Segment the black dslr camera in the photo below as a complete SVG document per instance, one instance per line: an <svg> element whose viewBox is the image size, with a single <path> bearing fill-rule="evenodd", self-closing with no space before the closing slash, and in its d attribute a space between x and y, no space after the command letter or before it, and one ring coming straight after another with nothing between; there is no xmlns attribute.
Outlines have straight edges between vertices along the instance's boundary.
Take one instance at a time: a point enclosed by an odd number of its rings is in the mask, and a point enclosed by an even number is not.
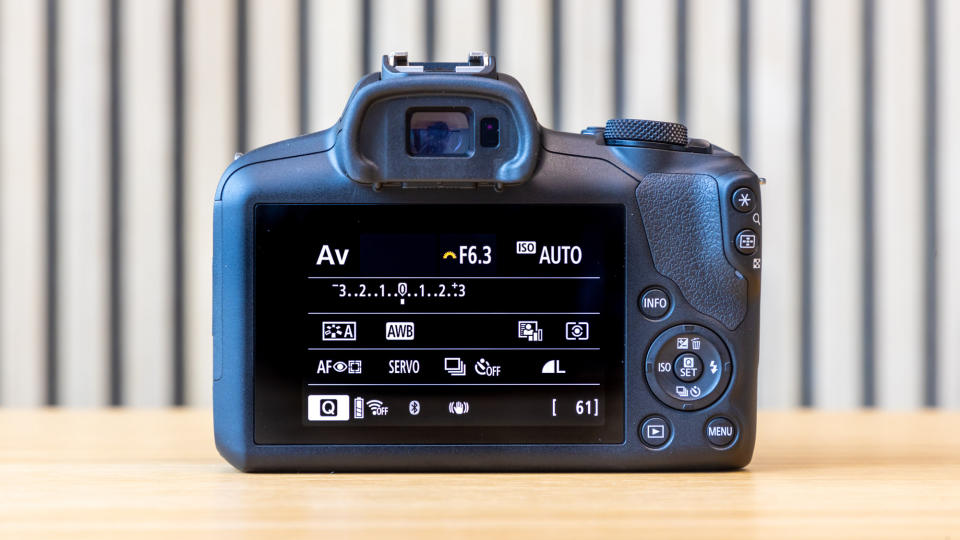
<svg viewBox="0 0 960 540"><path fill-rule="evenodd" d="M236 159L224 172L214 199L214 415L217 449L231 464L245 471L510 470L665 470L738 468L750 462L755 440L761 257L759 180L741 159L704 140L688 138L684 125L618 118L575 134L541 128L519 82L496 71L493 58L477 52L464 63L415 63L400 52L383 58L382 71L365 76L354 88L340 121L330 129L263 147Z"/></svg>

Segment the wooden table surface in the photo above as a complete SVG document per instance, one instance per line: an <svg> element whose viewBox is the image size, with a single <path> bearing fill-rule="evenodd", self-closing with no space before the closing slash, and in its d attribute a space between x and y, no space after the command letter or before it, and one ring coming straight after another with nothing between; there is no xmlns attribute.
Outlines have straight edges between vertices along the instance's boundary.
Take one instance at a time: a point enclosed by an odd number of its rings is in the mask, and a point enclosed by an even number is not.
<svg viewBox="0 0 960 540"><path fill-rule="evenodd" d="M238 473L219 457L213 445L211 413L205 410L10 411L0 411L0 538L67 537L98 538L327 538L462 537L485 538L693 538L716 537L741 538L960 538L960 413L842 413L762 412L754 462L746 470L722 473L620 474L357 474L257 475Z"/></svg>

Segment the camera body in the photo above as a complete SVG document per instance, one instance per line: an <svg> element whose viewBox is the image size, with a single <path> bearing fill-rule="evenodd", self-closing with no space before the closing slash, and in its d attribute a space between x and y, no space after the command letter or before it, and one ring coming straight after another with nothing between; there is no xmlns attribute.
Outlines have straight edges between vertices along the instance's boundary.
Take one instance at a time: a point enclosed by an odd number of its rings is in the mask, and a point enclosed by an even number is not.
<svg viewBox="0 0 960 540"><path fill-rule="evenodd" d="M214 200L214 421L217 449L232 464L243 471L516 470L678 470L739 468L751 461L755 439L760 287L760 181L741 159L703 140L689 139L680 124L618 119L575 135L541 128L518 81L497 72L492 57L474 52L465 63L409 63L404 53L384 56L382 71L365 76L356 86L338 123L330 129L263 147L237 158L223 174Z"/></svg>

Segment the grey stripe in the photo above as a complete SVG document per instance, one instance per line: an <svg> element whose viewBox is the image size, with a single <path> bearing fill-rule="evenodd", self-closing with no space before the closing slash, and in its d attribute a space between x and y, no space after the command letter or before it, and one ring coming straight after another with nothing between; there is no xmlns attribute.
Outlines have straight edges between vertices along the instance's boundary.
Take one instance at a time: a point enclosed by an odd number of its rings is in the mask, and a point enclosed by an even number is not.
<svg viewBox="0 0 960 540"><path fill-rule="evenodd" d="M173 382L172 403L176 406L185 405L184 316L185 312L184 291L184 208L184 24L184 0L173 0L173 61L172 65L173 77L173 154L172 233L173 294L172 325L173 336L172 357L172 374Z"/></svg>
<svg viewBox="0 0 960 540"><path fill-rule="evenodd" d="M498 0L488 0L488 54L489 54L495 57L498 53L499 41L499 24L498 20L499 16L499 4Z"/></svg>
<svg viewBox="0 0 960 540"><path fill-rule="evenodd" d="M436 7L435 0L424 0L425 34L425 41L426 57L427 61L435 61L435 53L436 13Z"/></svg>
<svg viewBox="0 0 960 540"><path fill-rule="evenodd" d="M121 277L122 265L120 253L122 241L121 230L121 165L122 161L121 134L121 111L122 101L120 91L120 0L110 0L109 11L109 92L110 96L109 111L109 221L110 225L109 250L109 270L110 274L109 293L109 367L109 403L113 406L121 406L123 399L122 380L123 376L122 353L122 281Z"/></svg>
<svg viewBox="0 0 960 540"><path fill-rule="evenodd" d="M800 114L801 218L802 222L801 243L802 258L801 265L801 377L800 384L801 406L808 407L813 405L814 390L813 385L813 324L812 315L813 229L813 213L812 206L813 196L812 173L812 52L812 0L803 0L801 7L801 81Z"/></svg>
<svg viewBox="0 0 960 540"><path fill-rule="evenodd" d="M688 96L687 73L688 69L687 54L687 4L686 0L677 0L676 9L676 80L677 118L680 123L686 123L687 119L687 108Z"/></svg>
<svg viewBox="0 0 960 540"><path fill-rule="evenodd" d="M248 100L248 32L247 28L248 10L247 0L237 0L236 9L236 108L236 151L244 153L247 149L247 142L248 120L247 116Z"/></svg>
<svg viewBox="0 0 960 540"><path fill-rule="evenodd" d="M361 19L361 45L360 49L361 57L360 59L361 73L365 75L370 71L371 43L371 0L362 0Z"/></svg>
<svg viewBox="0 0 960 540"><path fill-rule="evenodd" d="M563 65L561 32L562 22L562 5L561 0L552 0L551 5L551 63L553 67L551 77L552 111L552 128L556 130L562 129L562 71Z"/></svg>
<svg viewBox="0 0 960 540"><path fill-rule="evenodd" d="M875 255L875 217L874 108L874 71L875 63L874 34L875 8L873 0L863 0L863 32L862 117L863 200L863 223L864 233L862 258L863 266L862 291L863 299L863 357L862 362L863 406L874 407L876 402L875 361L875 273L874 269Z"/></svg>
<svg viewBox="0 0 960 540"><path fill-rule="evenodd" d="M938 220L937 208L938 174L937 161L939 149L937 135L938 126L937 97L938 72L937 67L938 58L937 49L937 0L925 0L925 105L924 109L926 162L925 167L925 262L926 266L925 281L925 345L924 402L927 407L936 407L938 403L937 381L938 371L938 338L937 301L938 275L936 261L936 249L938 242L937 224Z"/></svg>
<svg viewBox="0 0 960 540"><path fill-rule="evenodd" d="M46 405L57 405L59 401L58 390L58 349L57 344L58 326L57 322L58 314L58 254L58 202L57 198L58 180L57 176L58 158L58 82L58 0L48 0L46 16L46 138L46 189L47 216L46 247L47 262L46 289L47 320L46 361Z"/></svg>
<svg viewBox="0 0 960 540"><path fill-rule="evenodd" d="M740 154L744 160L749 163L750 153L750 105L751 101L750 82L750 0L739 0L739 41L738 45L739 63L739 120Z"/></svg>
<svg viewBox="0 0 960 540"><path fill-rule="evenodd" d="M624 73L624 5L623 0L615 0L613 12L613 50L614 58L613 89L614 107L615 115L618 119L624 117L625 80Z"/></svg>
<svg viewBox="0 0 960 540"><path fill-rule="evenodd" d="M308 0L299 0L298 9L298 89L299 111L299 129L300 135L309 132L310 104L310 30L309 26L310 14L310 4Z"/></svg>

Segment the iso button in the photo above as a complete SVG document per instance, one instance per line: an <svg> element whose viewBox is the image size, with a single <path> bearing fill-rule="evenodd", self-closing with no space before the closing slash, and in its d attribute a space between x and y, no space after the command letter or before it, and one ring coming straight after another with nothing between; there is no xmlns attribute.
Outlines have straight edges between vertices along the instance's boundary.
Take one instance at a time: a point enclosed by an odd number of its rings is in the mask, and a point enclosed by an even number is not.
<svg viewBox="0 0 960 540"><path fill-rule="evenodd" d="M670 298L666 291L658 287L651 287L643 292L638 300L638 304L641 311L644 316L650 319L662 319L670 310L671 303Z"/></svg>

